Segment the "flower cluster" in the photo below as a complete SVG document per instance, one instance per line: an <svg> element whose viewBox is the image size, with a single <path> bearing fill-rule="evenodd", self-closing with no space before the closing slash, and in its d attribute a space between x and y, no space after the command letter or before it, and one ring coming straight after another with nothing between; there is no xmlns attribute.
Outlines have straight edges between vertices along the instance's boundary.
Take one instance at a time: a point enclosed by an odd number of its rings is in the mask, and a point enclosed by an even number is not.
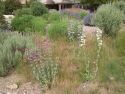
<svg viewBox="0 0 125 94"><path fill-rule="evenodd" d="M40 49L26 49L25 52L25 57L27 61L31 63L32 62L40 62L41 58L41 53Z"/></svg>
<svg viewBox="0 0 125 94"><path fill-rule="evenodd" d="M74 27L72 19L69 23L68 28L67 32L68 30L68 36L69 40L73 40L73 36L74 32L73 31L73 25Z"/></svg>
<svg viewBox="0 0 125 94"><path fill-rule="evenodd" d="M97 54L96 61L94 62L96 66L95 69L94 73L94 77L96 77L98 70L98 64L100 56L101 49L103 44L102 37L102 31L101 30L97 30L96 32L97 44Z"/></svg>
<svg viewBox="0 0 125 94"><path fill-rule="evenodd" d="M85 46L86 40L86 36L84 32L84 29L82 24L79 24L78 27L77 36L78 34L78 39L80 42L80 47L81 47Z"/></svg>
<svg viewBox="0 0 125 94"><path fill-rule="evenodd" d="M98 50L97 48L97 60L100 56L100 53L103 42L102 41L102 31L101 30L97 30L96 32L97 44L98 48L97 46Z"/></svg>
<svg viewBox="0 0 125 94"><path fill-rule="evenodd" d="M86 38L85 34L83 28L84 30L82 22L77 22L73 23L75 22L71 20L69 23L68 30L68 37L70 41L74 40L76 37L80 43L80 47L81 47L85 46Z"/></svg>
<svg viewBox="0 0 125 94"><path fill-rule="evenodd" d="M100 49L102 45L102 31L101 30L97 30L96 33L97 42L98 44L98 48Z"/></svg>

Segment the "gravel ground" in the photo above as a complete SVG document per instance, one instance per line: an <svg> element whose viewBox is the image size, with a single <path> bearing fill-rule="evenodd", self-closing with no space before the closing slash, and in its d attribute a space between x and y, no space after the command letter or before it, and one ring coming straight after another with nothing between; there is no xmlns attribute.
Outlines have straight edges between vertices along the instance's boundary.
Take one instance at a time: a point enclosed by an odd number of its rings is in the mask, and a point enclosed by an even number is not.
<svg viewBox="0 0 125 94"><path fill-rule="evenodd" d="M25 79L22 75L17 74L13 73L15 74L12 74L8 76L4 77L0 77L0 94L42 94L40 88L40 86L36 83L34 84L30 82L24 83ZM13 89L8 88L9 85L13 85L14 84L20 87L17 87L19 88ZM21 85L18 85L19 84Z"/></svg>
<svg viewBox="0 0 125 94"><path fill-rule="evenodd" d="M96 32L97 30L101 30L97 27L84 26L84 32L91 34L92 32L92 34Z"/></svg>

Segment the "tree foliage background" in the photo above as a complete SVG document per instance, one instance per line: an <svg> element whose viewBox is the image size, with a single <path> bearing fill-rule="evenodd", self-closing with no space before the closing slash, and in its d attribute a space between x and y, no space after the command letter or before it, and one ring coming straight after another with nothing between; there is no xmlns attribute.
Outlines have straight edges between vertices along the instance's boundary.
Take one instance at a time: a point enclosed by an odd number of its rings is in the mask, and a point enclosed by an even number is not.
<svg viewBox="0 0 125 94"><path fill-rule="evenodd" d="M7 14L11 14L16 10L22 7L22 6L19 0L7 0L3 3L5 3L5 12L3 13Z"/></svg>
<svg viewBox="0 0 125 94"><path fill-rule="evenodd" d="M6 28L6 23L4 19L3 12L4 14L5 5L4 7L4 2L1 0L0 1L0 29Z"/></svg>
<svg viewBox="0 0 125 94"><path fill-rule="evenodd" d="M95 8L102 4L109 3L111 3L115 1L120 1L118 0L80 0L81 4L82 4L87 7L91 8Z"/></svg>

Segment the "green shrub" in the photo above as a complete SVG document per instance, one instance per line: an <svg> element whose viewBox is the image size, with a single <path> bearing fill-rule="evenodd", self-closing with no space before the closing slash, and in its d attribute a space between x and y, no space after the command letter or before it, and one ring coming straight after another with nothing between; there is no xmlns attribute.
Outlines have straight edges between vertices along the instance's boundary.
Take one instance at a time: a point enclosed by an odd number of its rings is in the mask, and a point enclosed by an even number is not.
<svg viewBox="0 0 125 94"><path fill-rule="evenodd" d="M34 1L33 3L32 1L31 7L30 5L33 15L36 16L41 16L46 13L48 13L48 9L45 7L46 6L41 3L36 1Z"/></svg>
<svg viewBox="0 0 125 94"><path fill-rule="evenodd" d="M87 11L84 11L80 12L80 18L83 19L86 15L87 17L88 12Z"/></svg>
<svg viewBox="0 0 125 94"><path fill-rule="evenodd" d="M21 32L27 32L29 31L32 32L30 31L35 32L42 32L40 33L45 34L46 24L47 26L47 21L45 20L41 17L35 17L31 15L21 15L23 16L18 16L13 19L11 25L13 29Z"/></svg>
<svg viewBox="0 0 125 94"><path fill-rule="evenodd" d="M31 46L30 42L31 43L33 42L28 40L30 39L28 37L24 37L17 34L18 35L8 35L8 36L4 41L4 42L0 44L0 76L6 76L13 67L14 67L21 62L21 58L22 59L25 52L25 49L30 47Z"/></svg>
<svg viewBox="0 0 125 94"><path fill-rule="evenodd" d="M103 66L100 71L100 78L101 76L100 80L103 82L108 82L112 81L121 82L125 82L125 77L124 73L125 69L125 57L123 57L116 59L112 59L108 61L108 62L103 64Z"/></svg>
<svg viewBox="0 0 125 94"><path fill-rule="evenodd" d="M60 38L66 38L67 34L67 30L68 22L65 20L61 21L56 21L50 24L50 26L48 26L48 33L50 38L54 40L56 40Z"/></svg>
<svg viewBox="0 0 125 94"><path fill-rule="evenodd" d="M125 15L125 1L116 1L118 2L114 2L113 5L117 8L124 12Z"/></svg>
<svg viewBox="0 0 125 94"><path fill-rule="evenodd" d="M11 22L12 29L19 31L24 32L28 29L29 30L28 28L30 28L32 27L32 19L35 17L31 15L24 15L20 17L16 17L12 20L12 24ZM30 29L30 30L31 30L32 29Z"/></svg>
<svg viewBox="0 0 125 94"><path fill-rule="evenodd" d="M29 8L21 8L23 9L18 9L16 12L16 16L28 15L32 15L31 9Z"/></svg>
<svg viewBox="0 0 125 94"><path fill-rule="evenodd" d="M22 6L19 0L5 0L5 14L13 14L14 11L22 7Z"/></svg>
<svg viewBox="0 0 125 94"><path fill-rule="evenodd" d="M46 56L44 56L42 62L44 63L33 63L32 66L32 70L34 75L39 82L42 88L44 89L45 87L49 89L54 85L54 81L56 80L58 72L58 66L54 61L53 59L49 58Z"/></svg>
<svg viewBox="0 0 125 94"><path fill-rule="evenodd" d="M49 15L48 20L51 21L57 21L61 20L61 16L59 12L53 11L55 12L49 13Z"/></svg>
<svg viewBox="0 0 125 94"><path fill-rule="evenodd" d="M108 5L103 5L99 7L94 17L93 18L93 23L97 26L104 31L104 33L110 36L116 36L119 29L120 29L120 25L122 24L124 17L123 13L118 9L112 5L110 5L106 4Z"/></svg>
<svg viewBox="0 0 125 94"><path fill-rule="evenodd" d="M40 33L45 34L46 24L47 26L47 21L45 20L41 17L36 17L32 19L32 30L38 32L42 32Z"/></svg>

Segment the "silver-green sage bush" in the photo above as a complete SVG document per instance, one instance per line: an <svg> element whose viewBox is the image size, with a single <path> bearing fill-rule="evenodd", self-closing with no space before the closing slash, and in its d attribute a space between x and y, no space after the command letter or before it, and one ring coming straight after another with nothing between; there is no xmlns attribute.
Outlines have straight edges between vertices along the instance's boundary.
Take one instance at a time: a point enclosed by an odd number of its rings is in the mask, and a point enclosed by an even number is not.
<svg viewBox="0 0 125 94"><path fill-rule="evenodd" d="M121 25L123 22L124 17L123 12L122 12L118 9L112 5L108 4L104 5L103 5L98 8L96 13L94 17L93 18L93 23L105 32L103 33L106 34L109 36L116 36L119 30Z"/></svg>
<svg viewBox="0 0 125 94"><path fill-rule="evenodd" d="M0 76L6 76L12 68L13 68L18 64L20 63L23 58L25 51L26 48L32 46L28 44L32 42L31 41L29 42L27 37L21 36L20 34L16 34L12 33L11 35L11 33L7 33L6 36L6 37L0 44ZM0 32L0 33L4 33L2 32Z"/></svg>

